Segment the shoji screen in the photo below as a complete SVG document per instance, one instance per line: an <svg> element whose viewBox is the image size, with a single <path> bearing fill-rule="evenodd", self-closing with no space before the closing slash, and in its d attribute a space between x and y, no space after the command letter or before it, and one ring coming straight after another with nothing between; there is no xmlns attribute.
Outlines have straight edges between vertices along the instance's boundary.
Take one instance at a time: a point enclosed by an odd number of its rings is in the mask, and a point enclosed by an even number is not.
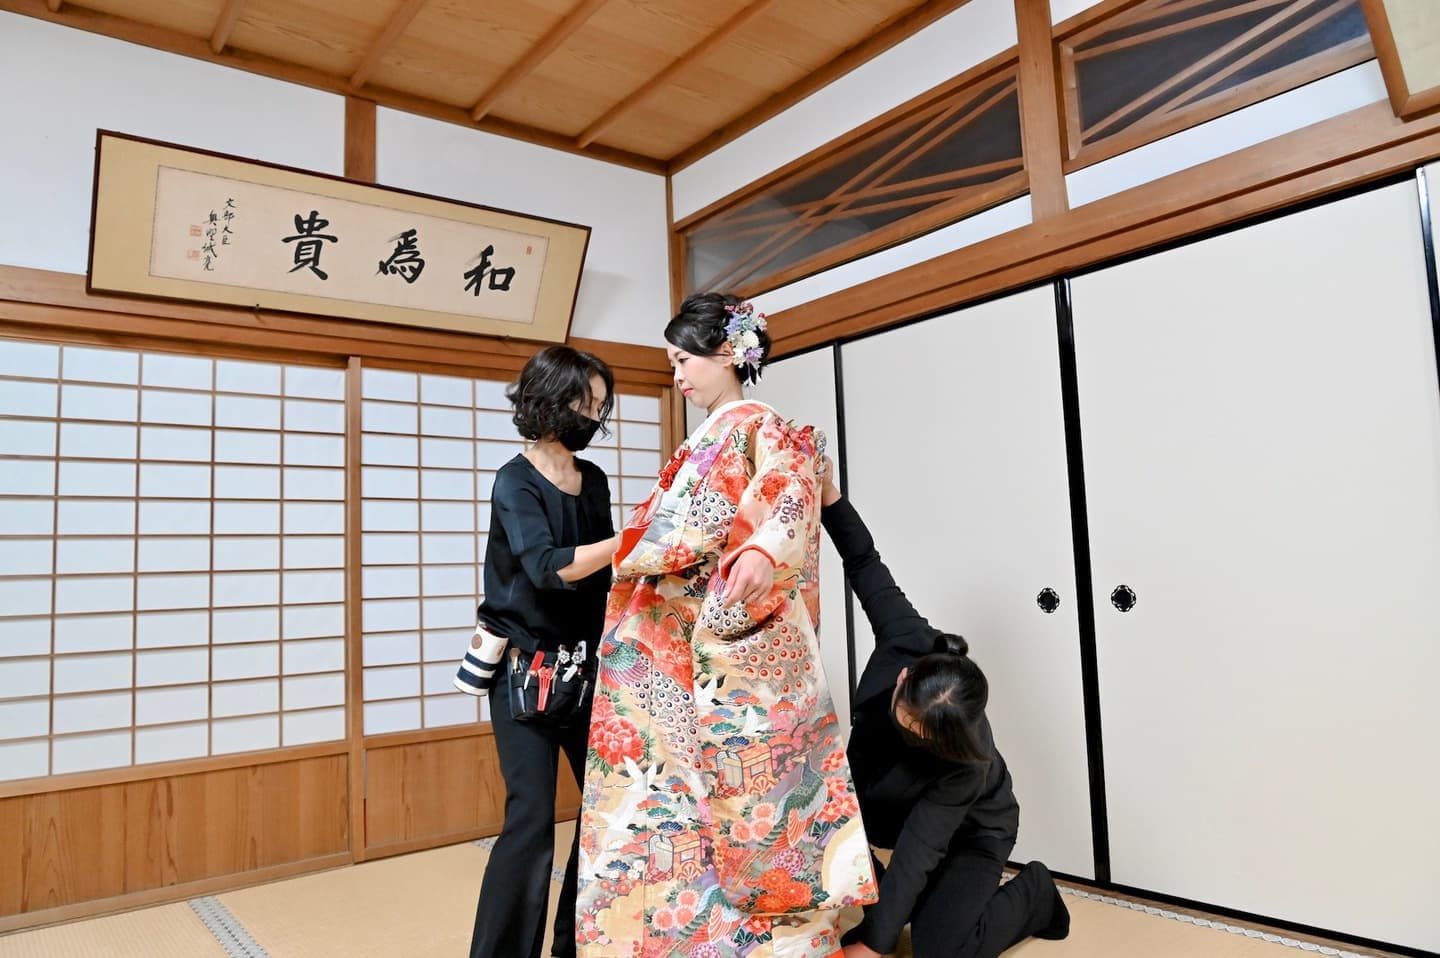
<svg viewBox="0 0 1440 958"><path fill-rule="evenodd" d="M609 436L597 436L591 448L580 454L600 466L611 478L611 495L616 515L616 528L620 529L628 512L647 498L655 483L663 457L673 450L663 449L660 431L660 405L658 397L621 394L617 398Z"/></svg>
<svg viewBox="0 0 1440 958"><path fill-rule="evenodd" d="M472 633L489 521L489 494L496 468L524 449L508 416L503 383L366 368L362 374L362 463L364 732L374 734L472 722L477 719L477 699L457 693L451 684L456 663Z"/></svg>
<svg viewBox="0 0 1440 958"><path fill-rule="evenodd" d="M488 704L455 691L451 683L457 661L469 640L483 586L482 566L490 522L490 494L496 470L525 447L514 428L503 382L366 368L362 374L362 496L364 733L370 735L475 722ZM659 466L659 403L657 397L620 395L610 437L598 437L595 447L582 453L609 473L618 524L622 505L638 503L648 492Z"/></svg>
<svg viewBox="0 0 1440 958"><path fill-rule="evenodd" d="M333 369L0 340L0 778L15 779L340 739L344 737L343 546L343 373Z"/></svg>

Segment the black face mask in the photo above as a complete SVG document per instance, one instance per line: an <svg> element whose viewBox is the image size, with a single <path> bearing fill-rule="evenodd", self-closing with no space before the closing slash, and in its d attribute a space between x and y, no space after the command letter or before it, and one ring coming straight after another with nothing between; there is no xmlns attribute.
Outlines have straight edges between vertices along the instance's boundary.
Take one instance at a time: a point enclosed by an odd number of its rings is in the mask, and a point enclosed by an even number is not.
<svg viewBox="0 0 1440 958"><path fill-rule="evenodd" d="M583 450L587 447L601 427L600 421L591 419L577 412L571 411L572 423L556 432L555 437L570 452L578 452Z"/></svg>

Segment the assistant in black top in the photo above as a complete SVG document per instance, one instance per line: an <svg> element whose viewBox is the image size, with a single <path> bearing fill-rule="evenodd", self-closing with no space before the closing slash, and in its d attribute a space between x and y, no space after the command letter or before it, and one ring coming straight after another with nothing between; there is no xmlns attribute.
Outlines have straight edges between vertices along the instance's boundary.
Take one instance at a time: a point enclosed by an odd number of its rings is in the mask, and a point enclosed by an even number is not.
<svg viewBox="0 0 1440 958"><path fill-rule="evenodd" d="M557 777L562 757L577 781L584 781L590 714L588 701L564 722L519 721L512 710L509 675L502 671L501 681L484 684L486 665L528 672L530 653L545 652L547 663L559 664L558 649L586 643L585 670L593 669L597 658L615 546L608 480L598 465L576 457L605 425L614 406L614 375L600 358L559 344L536 352L506 392L518 434L532 446L499 468L491 493L492 510L484 572L485 597L477 612L482 625L460 665L457 689L487 695L495 752L505 789L504 821L489 858L476 908L470 948L470 958L540 958L548 919L553 913L552 957L575 958L579 833L572 840L556 904L551 907ZM507 648L498 648L493 636L504 636Z"/></svg>
<svg viewBox="0 0 1440 958"><path fill-rule="evenodd" d="M935 652L942 635L911 604L883 562L861 517L847 499L822 508L822 522L843 560L846 575L875 633L875 649L862 674L855 697L848 753L869 841L878 848L894 849L888 869L879 868L879 903L866 908L864 921L845 937L847 945L860 944L882 955L894 950L903 927L910 922L915 958L995 955L1028 936L1065 937L1069 917L1047 869L1034 862L1001 889L999 878L1018 833L1019 811L1007 765L995 745L988 720L982 712L972 733L985 758L978 762L952 763L910 743L897 726L891 706L902 671Z"/></svg>
<svg viewBox="0 0 1440 958"><path fill-rule="evenodd" d="M484 573L484 600L477 610L481 624L525 651L553 651L562 643L572 648L580 640L588 641L591 656L596 654L611 577L609 566L575 582L567 583L556 573L573 562L576 546L607 539L615 534L608 481L604 472L595 464L577 457L575 463L583 477L579 495L566 494L552 483L521 453L498 470L491 497L492 512Z"/></svg>

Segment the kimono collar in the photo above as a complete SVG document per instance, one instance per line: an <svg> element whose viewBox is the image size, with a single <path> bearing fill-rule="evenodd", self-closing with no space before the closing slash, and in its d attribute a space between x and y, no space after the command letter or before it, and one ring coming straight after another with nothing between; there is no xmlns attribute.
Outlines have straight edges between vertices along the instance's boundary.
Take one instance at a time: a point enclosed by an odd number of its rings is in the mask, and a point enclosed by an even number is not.
<svg viewBox="0 0 1440 958"><path fill-rule="evenodd" d="M687 444L701 436L706 435L719 419L737 407L744 405L757 405L779 416L778 412L769 404L756 399L748 398L743 398L722 405L713 411L700 426L691 432Z"/></svg>

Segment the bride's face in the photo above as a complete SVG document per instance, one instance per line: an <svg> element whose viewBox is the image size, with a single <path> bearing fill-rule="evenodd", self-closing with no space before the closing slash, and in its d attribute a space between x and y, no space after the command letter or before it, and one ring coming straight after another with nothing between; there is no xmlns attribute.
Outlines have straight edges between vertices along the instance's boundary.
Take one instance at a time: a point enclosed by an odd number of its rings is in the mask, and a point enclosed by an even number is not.
<svg viewBox="0 0 1440 958"><path fill-rule="evenodd" d="M701 408L710 409L725 393L738 390L738 381L733 364L734 350L730 343L726 342L715 356L697 355L668 343L666 348L675 384L689 402Z"/></svg>

